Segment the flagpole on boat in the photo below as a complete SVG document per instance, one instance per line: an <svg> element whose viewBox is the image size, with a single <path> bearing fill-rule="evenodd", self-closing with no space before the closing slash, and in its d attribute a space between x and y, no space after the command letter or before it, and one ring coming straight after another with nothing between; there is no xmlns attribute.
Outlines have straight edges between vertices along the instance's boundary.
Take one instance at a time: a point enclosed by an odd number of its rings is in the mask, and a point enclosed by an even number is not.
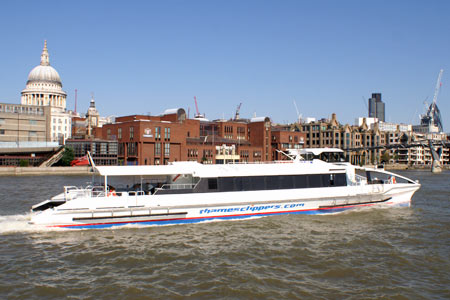
<svg viewBox="0 0 450 300"><path fill-rule="evenodd" d="M94 187L95 172L96 166L94 161L91 155L90 151L87 151L87 154L89 162L92 168L92 184ZM107 190L107 179L105 175L105 177L105 194L106 196Z"/></svg>

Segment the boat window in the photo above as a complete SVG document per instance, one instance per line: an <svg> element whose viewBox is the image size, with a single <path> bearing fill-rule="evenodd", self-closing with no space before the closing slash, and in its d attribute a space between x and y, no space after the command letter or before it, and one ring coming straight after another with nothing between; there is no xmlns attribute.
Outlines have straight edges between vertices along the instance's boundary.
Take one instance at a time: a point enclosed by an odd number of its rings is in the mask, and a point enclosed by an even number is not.
<svg viewBox="0 0 450 300"><path fill-rule="evenodd" d="M321 177L322 185L320 186L324 187L328 187L331 186L331 178L332 174L322 174Z"/></svg>
<svg viewBox="0 0 450 300"><path fill-rule="evenodd" d="M306 188L308 187L307 176L303 175L297 175L299 176L294 176L294 182L295 188Z"/></svg>
<svg viewBox="0 0 450 300"><path fill-rule="evenodd" d="M315 188L322 187L343 186L347 185L346 173L335 173L333 174L321 174L299 175L264 176L225 177L215 178L207 178L207 187L206 184L206 177L204 187L203 189L201 183L195 192L201 193L213 190L218 190L222 192L243 191L274 190L299 188Z"/></svg>
<svg viewBox="0 0 450 300"><path fill-rule="evenodd" d="M334 185L337 186L346 186L347 184L346 174L342 173L338 173L340 174L334 174Z"/></svg>
<svg viewBox="0 0 450 300"><path fill-rule="evenodd" d="M313 188L320 187L322 186L321 175L313 174L315 175L309 175L309 187Z"/></svg>
<svg viewBox="0 0 450 300"><path fill-rule="evenodd" d="M280 177L279 182L280 180L280 189L289 189L293 188L293 177L295 176L278 176Z"/></svg>
<svg viewBox="0 0 450 300"><path fill-rule="evenodd" d="M253 190L251 188L251 178L249 177L242 177L242 190L245 191L249 191Z"/></svg>
<svg viewBox="0 0 450 300"><path fill-rule="evenodd" d="M251 189L254 190L265 190L265 183L264 176L253 176L255 177L251 177Z"/></svg>
<svg viewBox="0 0 450 300"><path fill-rule="evenodd" d="M222 177L224 178L220 178L219 181L220 190L223 191L234 191L234 178L232 177Z"/></svg>
<svg viewBox="0 0 450 300"><path fill-rule="evenodd" d="M267 190L274 190L279 189L279 176L267 176L266 179L266 186Z"/></svg>
<svg viewBox="0 0 450 300"><path fill-rule="evenodd" d="M218 186L217 182L217 178L208 178L208 189L211 190L216 190Z"/></svg>
<svg viewBox="0 0 450 300"><path fill-rule="evenodd" d="M240 191L244 190L243 179L242 177L235 177L234 180L234 187L236 191Z"/></svg>

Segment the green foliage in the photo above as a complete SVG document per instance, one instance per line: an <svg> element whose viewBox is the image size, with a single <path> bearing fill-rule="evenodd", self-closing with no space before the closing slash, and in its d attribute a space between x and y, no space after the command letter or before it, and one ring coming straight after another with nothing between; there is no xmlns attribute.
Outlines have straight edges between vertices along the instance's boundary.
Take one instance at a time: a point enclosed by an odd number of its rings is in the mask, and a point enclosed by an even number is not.
<svg viewBox="0 0 450 300"><path fill-rule="evenodd" d="M390 159L390 156L389 151L385 151L382 155L381 160L382 162L389 163Z"/></svg>
<svg viewBox="0 0 450 300"><path fill-rule="evenodd" d="M64 153L62 157L58 163L59 166L70 166L71 161L74 160L74 153L72 148L70 147L65 147L65 149Z"/></svg>
<svg viewBox="0 0 450 300"><path fill-rule="evenodd" d="M28 167L29 165L29 161L24 159L20 159L19 164L20 167Z"/></svg>

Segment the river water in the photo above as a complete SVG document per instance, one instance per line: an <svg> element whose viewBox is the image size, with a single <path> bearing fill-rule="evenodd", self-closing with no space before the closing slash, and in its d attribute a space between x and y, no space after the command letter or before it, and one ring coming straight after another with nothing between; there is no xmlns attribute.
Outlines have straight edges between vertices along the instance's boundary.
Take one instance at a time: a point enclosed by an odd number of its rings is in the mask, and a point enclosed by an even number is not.
<svg viewBox="0 0 450 300"><path fill-rule="evenodd" d="M90 230L52 230L36 231L27 224L27 213L31 206L62 191L62 185L82 185L92 178L80 176L42 176L0 177L0 299L179 299L183 298L202 299L408 299L450 299L450 171L435 175L425 171L406 171L398 173L420 181L423 187L415 194L410 208L375 209L371 208L331 215L290 215L239 221L228 221L172 226Z"/></svg>

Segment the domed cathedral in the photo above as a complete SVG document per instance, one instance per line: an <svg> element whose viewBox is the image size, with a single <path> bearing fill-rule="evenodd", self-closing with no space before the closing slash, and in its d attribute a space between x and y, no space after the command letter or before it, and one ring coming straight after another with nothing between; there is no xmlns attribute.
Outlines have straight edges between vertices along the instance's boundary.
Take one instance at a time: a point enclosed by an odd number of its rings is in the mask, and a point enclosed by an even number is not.
<svg viewBox="0 0 450 300"><path fill-rule="evenodd" d="M47 41L45 41L43 50L41 56L41 61L39 65L32 69L28 76L26 87L21 93L21 105L46 106L50 106L50 119L48 123L49 128L48 129L52 141L56 141L63 144L65 139L69 138L71 133L71 120L70 115L66 110L66 99L67 95L62 89L62 83L58 72L50 65L48 49L47 48Z"/></svg>

